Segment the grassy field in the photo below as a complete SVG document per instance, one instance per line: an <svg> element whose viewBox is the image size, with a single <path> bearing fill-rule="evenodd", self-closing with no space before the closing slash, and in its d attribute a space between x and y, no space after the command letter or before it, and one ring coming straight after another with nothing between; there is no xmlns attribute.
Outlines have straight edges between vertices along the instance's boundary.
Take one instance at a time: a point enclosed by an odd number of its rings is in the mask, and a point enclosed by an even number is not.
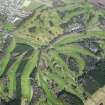
<svg viewBox="0 0 105 105"><path fill-rule="evenodd" d="M19 24L17 24L15 30L11 32L15 37L13 41L11 40L10 46L7 46L6 53L4 57L0 63L0 76L0 93L0 98L8 102L15 99L17 100L21 100L18 105L32 105L30 100L34 100L34 91L33 82L37 82L39 87L43 88L44 97L45 95L43 102L37 105L52 105L79 105L80 101L76 102L73 98L79 98L84 105L103 105L105 102L104 97L105 99L105 93L104 95L105 90L104 83L105 80L104 75L105 71L104 66L102 69L95 66L93 71L90 70L89 73L84 69L87 64L87 59L83 59L86 57L90 58L91 56L95 60L99 59L98 51L97 52L91 51L94 50L87 47L86 48L78 43L82 41L85 38L89 40L95 37L101 40L96 43L100 44L105 38L105 32L101 31L97 32L90 30L89 32L87 29L88 19L93 16L91 13L93 13L97 10L92 10L90 4L86 4L86 9L84 6L76 8L75 5L71 6L71 5L65 5L71 0L65 0L64 6L56 8L47 8L50 3L46 4L40 0L32 0L30 1L26 0L23 5L24 7L23 9L31 12L30 10L34 11L30 16L25 19ZM65 99L63 102L62 94L60 100L58 94L64 90L68 93L63 95ZM71 70L72 63L70 61L72 57L74 61L74 66L78 66L77 71L75 69ZM97 12L94 16L99 16L94 20L96 25L99 21L100 13ZM6 24L3 30L11 31L11 25ZM82 28L80 27L84 22L85 30L79 31ZM79 19L84 16L87 19L85 24L84 20ZM70 27L76 23L81 24L76 27ZM69 104L68 100L73 101ZM103 48L101 45L100 47L101 51ZM45 1L52 1L50 0L42 0ZM73 94L74 96L70 95L69 93ZM82 12L79 10L84 10ZM89 14L87 17L87 12ZM103 65L99 65L100 67ZM95 61L94 65L96 64ZM89 9L89 11L86 10ZM81 21L76 21L79 20Z"/></svg>
<svg viewBox="0 0 105 105"><path fill-rule="evenodd" d="M23 4L23 9L27 11L33 11L37 8L43 5L45 3L41 2L39 1L41 0L32 0L28 1L30 0L25 0L25 2Z"/></svg>
<svg viewBox="0 0 105 105"><path fill-rule="evenodd" d="M85 105L104 105L105 103L105 86L102 88L101 88L95 93L90 97L88 99L85 103Z"/></svg>

